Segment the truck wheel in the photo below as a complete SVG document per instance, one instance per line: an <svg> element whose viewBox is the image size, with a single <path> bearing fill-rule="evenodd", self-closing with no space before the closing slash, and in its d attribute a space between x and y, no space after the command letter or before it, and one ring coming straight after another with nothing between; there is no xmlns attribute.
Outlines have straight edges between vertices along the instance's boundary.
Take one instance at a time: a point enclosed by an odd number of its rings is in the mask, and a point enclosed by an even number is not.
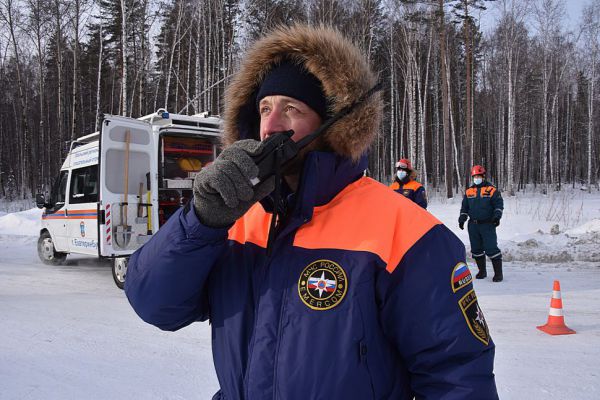
<svg viewBox="0 0 600 400"><path fill-rule="evenodd" d="M127 272L128 261L128 257L117 257L113 259L112 272L113 278L115 283L120 289L124 289L125 280Z"/></svg>
<svg viewBox="0 0 600 400"><path fill-rule="evenodd" d="M37 245L38 256L43 263L49 265L59 265L63 264L67 257L67 253L59 252L56 251L51 237L48 231L45 231L40 234Z"/></svg>

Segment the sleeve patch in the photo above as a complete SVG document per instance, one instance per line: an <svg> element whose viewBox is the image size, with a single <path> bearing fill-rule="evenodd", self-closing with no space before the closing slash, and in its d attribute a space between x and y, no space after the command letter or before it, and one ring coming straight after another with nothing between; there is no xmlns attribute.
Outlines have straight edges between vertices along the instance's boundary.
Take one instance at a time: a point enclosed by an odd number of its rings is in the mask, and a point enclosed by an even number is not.
<svg viewBox="0 0 600 400"><path fill-rule="evenodd" d="M489 343L490 338L488 326L483 315L481 308L479 307L476 295L473 289L459 300L459 304L468 326L473 335L479 340L487 346Z"/></svg>
<svg viewBox="0 0 600 400"><path fill-rule="evenodd" d="M468 267L465 262L459 262L454 268L451 275L451 286L454 293L455 293L462 288L468 285L472 282L472 276Z"/></svg>

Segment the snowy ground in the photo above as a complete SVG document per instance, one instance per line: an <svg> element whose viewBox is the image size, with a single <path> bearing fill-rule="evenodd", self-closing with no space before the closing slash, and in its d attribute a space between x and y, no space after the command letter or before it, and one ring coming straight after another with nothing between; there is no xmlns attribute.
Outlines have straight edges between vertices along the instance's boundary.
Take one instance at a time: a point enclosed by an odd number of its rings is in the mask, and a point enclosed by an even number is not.
<svg viewBox="0 0 600 400"><path fill-rule="evenodd" d="M113 283L109 265L87 257L70 257L66 265L58 267L45 266L37 259L35 247L40 210L30 210L20 213L0 213L0 399L209 399L218 387L212 363L209 325L197 323L176 333L165 333L142 322L130 308L123 294ZM501 399L599 399L600 392L600 195L567 190L546 196L527 193L506 200L505 215L499 228L500 246L506 256L505 281L497 285L488 279L474 283L497 347L495 372ZM578 334L566 336L549 336L534 328L546 322L554 279L560 279L566 323ZM432 194L431 212L446 223L468 244L467 233L456 228L460 199L442 200Z"/></svg>

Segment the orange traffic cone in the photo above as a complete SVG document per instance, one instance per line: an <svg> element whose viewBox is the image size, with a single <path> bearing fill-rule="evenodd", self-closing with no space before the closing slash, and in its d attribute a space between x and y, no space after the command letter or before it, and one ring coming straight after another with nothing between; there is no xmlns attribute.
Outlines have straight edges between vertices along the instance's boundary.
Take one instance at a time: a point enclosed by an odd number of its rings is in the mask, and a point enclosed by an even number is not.
<svg viewBox="0 0 600 400"><path fill-rule="evenodd" d="M559 281L555 279L554 284L547 324L541 326L537 326L538 329L551 335L557 335L574 334L576 332L565 325L564 320L560 287Z"/></svg>

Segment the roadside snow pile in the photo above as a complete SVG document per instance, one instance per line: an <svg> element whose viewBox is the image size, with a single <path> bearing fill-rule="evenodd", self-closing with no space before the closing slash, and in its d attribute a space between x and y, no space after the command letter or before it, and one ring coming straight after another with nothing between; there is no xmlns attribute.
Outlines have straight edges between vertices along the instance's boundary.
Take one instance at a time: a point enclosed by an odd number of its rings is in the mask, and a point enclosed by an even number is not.
<svg viewBox="0 0 600 400"><path fill-rule="evenodd" d="M600 219L594 219L574 228L559 234L556 224L548 233L539 230L534 234L517 241L507 241L501 244L503 252L503 258L507 261L530 261L546 263L557 263L575 261L600 262Z"/></svg>
<svg viewBox="0 0 600 400"><path fill-rule="evenodd" d="M596 234L596 235L600 234L600 219L594 219L576 228L571 229L566 231L565 234L570 237L578 237L583 236L589 234Z"/></svg>
<svg viewBox="0 0 600 400"><path fill-rule="evenodd" d="M35 208L28 210L19 212L0 215L0 235L36 236L40 235L39 234L42 210Z"/></svg>

